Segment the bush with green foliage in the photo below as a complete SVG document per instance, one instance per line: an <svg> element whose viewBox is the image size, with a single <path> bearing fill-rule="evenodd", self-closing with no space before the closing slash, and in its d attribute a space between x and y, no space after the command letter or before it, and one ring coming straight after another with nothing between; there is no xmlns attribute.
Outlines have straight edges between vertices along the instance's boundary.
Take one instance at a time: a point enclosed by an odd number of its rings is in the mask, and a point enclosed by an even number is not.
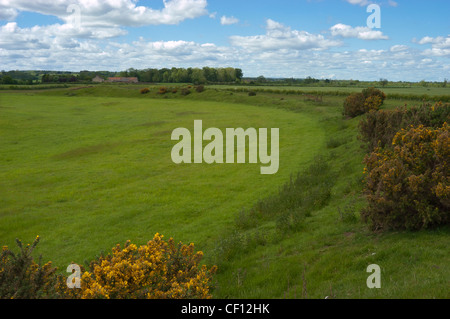
<svg viewBox="0 0 450 319"><path fill-rule="evenodd" d="M361 93L354 93L352 94L351 94L345 99L344 104L344 115L348 116L352 118L361 115L365 113L363 109L365 101L364 95Z"/></svg>
<svg viewBox="0 0 450 319"><path fill-rule="evenodd" d="M378 89L371 87L368 88L361 91L365 99L369 98L370 97L378 97L383 103L386 98L386 97L385 93Z"/></svg>
<svg viewBox="0 0 450 319"><path fill-rule="evenodd" d="M417 126L422 125L429 127L437 128L442 126L446 122L450 123L450 104L445 104L438 102L433 105L429 104L424 104L410 108L409 109L405 106L396 108L392 110L382 110L369 112L359 123L359 137L365 144L368 148L369 152L373 151L377 147L390 147L393 139L399 130L406 128L412 125Z"/></svg>
<svg viewBox="0 0 450 319"><path fill-rule="evenodd" d="M55 285L57 281L56 268L52 267L51 262L41 265L41 257L37 264L32 257L32 253L39 241L39 236L37 236L33 243L25 246L20 240L16 239L16 243L20 250L18 253L15 253L6 246L3 246L0 256L0 299L31 299L52 298L56 297Z"/></svg>
<svg viewBox="0 0 450 319"><path fill-rule="evenodd" d="M190 94L191 92L189 88L182 88L180 93L182 96L186 96Z"/></svg>
<svg viewBox="0 0 450 319"><path fill-rule="evenodd" d="M160 87L158 93L159 94L163 95L167 93L168 89L165 87Z"/></svg>
<svg viewBox="0 0 450 319"><path fill-rule="evenodd" d="M147 88L144 88L140 90L141 95L142 94L146 94L150 92L151 91Z"/></svg>
<svg viewBox="0 0 450 319"><path fill-rule="evenodd" d="M364 159L365 167L366 183L365 191L369 205L362 212L363 219L371 224L373 229L403 229L418 230L449 223L450 219L450 130L448 124L444 123L442 127L436 129L422 126L416 127L412 126L408 129L403 129L396 134L392 143L392 148L378 148Z"/></svg>
<svg viewBox="0 0 450 319"><path fill-rule="evenodd" d="M345 99L344 104L344 115L352 118L366 113L370 111L377 111L383 105L386 95L381 91L377 89L373 88L363 89L362 93L355 93L351 94Z"/></svg>

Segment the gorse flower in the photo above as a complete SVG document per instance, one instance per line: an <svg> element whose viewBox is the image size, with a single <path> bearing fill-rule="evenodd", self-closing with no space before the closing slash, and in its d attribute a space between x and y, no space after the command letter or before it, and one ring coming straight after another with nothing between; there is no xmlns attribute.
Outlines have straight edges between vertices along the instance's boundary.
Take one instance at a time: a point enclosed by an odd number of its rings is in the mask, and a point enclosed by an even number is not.
<svg viewBox="0 0 450 319"><path fill-rule="evenodd" d="M77 299L202 299L211 298L211 279L217 268L216 266L209 268L205 265L199 265L204 253L195 251L194 244L184 245L182 243L176 244L172 238L165 242L162 235L156 234L152 240L140 247L127 241L124 247L116 245L108 255L99 257L91 262L87 271L81 267L80 289L68 289L65 276L58 275L50 262L43 264L34 262L31 253L39 241L39 237L30 245L23 245L19 240L17 243L22 252L16 256L7 246L3 246L0 256L0 298L54 298Z"/></svg>
<svg viewBox="0 0 450 319"><path fill-rule="evenodd" d="M119 244L112 249L112 254L101 257L97 260L92 261L90 266L91 270L83 273L81 280L81 288L76 293L76 298L90 299L94 298L101 299L126 299L130 298L139 299L152 299L211 298L210 291L210 282L216 270L215 266L209 269L204 265L200 267L199 263L203 256L203 252L195 252L194 244L184 245L180 242L177 246L172 238L165 242L161 234L156 234L153 239L145 245L138 247L128 241L123 248Z"/></svg>
<svg viewBox="0 0 450 319"><path fill-rule="evenodd" d="M363 212L363 217L372 222L374 228L394 228L419 229L426 228L450 222L450 129L449 124L445 123L438 129L422 126L411 126L407 129L401 129L394 137L391 148L377 148L365 158L366 170L365 176L366 184L365 190L369 205Z"/></svg>

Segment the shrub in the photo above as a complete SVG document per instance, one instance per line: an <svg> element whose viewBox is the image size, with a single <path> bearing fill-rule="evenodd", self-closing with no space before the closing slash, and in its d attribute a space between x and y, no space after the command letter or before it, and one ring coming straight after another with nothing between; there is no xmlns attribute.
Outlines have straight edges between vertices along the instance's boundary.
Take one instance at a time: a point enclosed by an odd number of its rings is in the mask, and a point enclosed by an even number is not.
<svg viewBox="0 0 450 319"><path fill-rule="evenodd" d="M128 241L122 249L119 245L112 249L112 253L101 257L91 262L89 271L84 273L81 278L81 289L76 290L79 298L88 299L127 299L131 298L140 299L184 299L211 298L210 291L210 282L216 270L215 266L209 269L204 265L200 267L199 263L203 256L203 252L194 252L194 244L184 245L180 242L177 246L172 238L165 242L161 234L156 234L153 239L143 246L138 247Z"/></svg>
<svg viewBox="0 0 450 319"><path fill-rule="evenodd" d="M378 111L383 103L383 101L380 97L376 95L372 95L365 99L363 109L365 114L366 113L372 111Z"/></svg>
<svg viewBox="0 0 450 319"><path fill-rule="evenodd" d="M363 108L365 100L364 95L361 93L355 93L351 94L345 99L344 104L344 115L351 117L351 118L364 114Z"/></svg>
<svg viewBox="0 0 450 319"><path fill-rule="evenodd" d="M167 89L166 87L160 87L159 90L158 94L162 94L162 95L166 94L168 90Z"/></svg>
<svg viewBox="0 0 450 319"><path fill-rule="evenodd" d="M248 91L248 96L256 96L257 95L255 91L250 91L249 93Z"/></svg>
<svg viewBox="0 0 450 319"><path fill-rule="evenodd" d="M385 93L378 89L371 87L368 88L363 90L362 89L362 94L363 94L365 99L367 99L370 97L377 97L381 100L382 104L386 98L386 97Z"/></svg>
<svg viewBox="0 0 450 319"><path fill-rule="evenodd" d="M196 92L200 93L204 91L204 86L203 85L199 85L195 87L196 91Z"/></svg>
<svg viewBox="0 0 450 319"><path fill-rule="evenodd" d="M42 265L34 261L31 253L40 240L38 236L32 245L23 246L20 241L16 240L20 250L18 255L4 246L0 255L0 298L17 299L57 298L62 299L158 299L178 299L211 298L210 289L211 279L218 267L214 266L208 269L205 265L199 266L204 253L194 251L194 244L184 245L180 242L177 246L172 238L165 242L162 235L156 234L153 239L143 246L138 247L128 241L123 249L118 245L112 249L112 254L101 256L90 263L88 272L81 266L81 289L68 289L65 276L56 274L57 269L52 267L51 262Z"/></svg>
<svg viewBox="0 0 450 319"><path fill-rule="evenodd" d="M191 93L190 89L186 88L182 88L181 90L181 94L182 96L186 96L190 94Z"/></svg>
<svg viewBox="0 0 450 319"><path fill-rule="evenodd" d="M141 95L142 94L146 94L150 92L151 91L147 88L144 88L140 90Z"/></svg>
<svg viewBox="0 0 450 319"><path fill-rule="evenodd" d="M395 135L403 126L403 119L407 109L403 107L401 108L397 108L393 110L382 110L369 112L359 123L359 139L364 142L367 147L369 152L372 152L376 148L390 146Z"/></svg>
<svg viewBox="0 0 450 319"><path fill-rule="evenodd" d="M366 113L370 111L376 111L380 109L384 102L386 95L381 91L377 89L373 88L367 88L362 91L362 93L354 93L348 96L344 102L344 110L343 114L352 118Z"/></svg>
<svg viewBox="0 0 450 319"><path fill-rule="evenodd" d="M362 211L363 220L370 222L374 229L409 229L416 230L448 223L450 219L450 178L449 174L450 148L449 142L450 132L448 124L444 123L443 127L436 129L421 126L415 127L411 126L408 130L403 129L396 134L393 140L392 148L378 148L364 159L365 164L366 184L365 191L367 195L368 207Z"/></svg>
<svg viewBox="0 0 450 319"><path fill-rule="evenodd" d="M4 246L0 255L0 298L5 299L29 299L52 298L56 296L55 286L57 281L56 273L56 268L53 268L51 262L41 265L40 258L37 264L32 257L32 253L39 241L39 236L37 236L33 243L24 246L20 240L16 239L16 243L20 250L17 255L6 246Z"/></svg>
<svg viewBox="0 0 450 319"><path fill-rule="evenodd" d="M422 125L435 128L441 127L444 123L450 121L450 104L444 104L440 102L433 105L429 104L425 104L407 109L406 106L397 108L393 110L380 110L376 112L372 111L367 114L359 123L359 137L367 146L370 153L377 147L391 147L393 138L401 128L406 128L411 125L416 126Z"/></svg>

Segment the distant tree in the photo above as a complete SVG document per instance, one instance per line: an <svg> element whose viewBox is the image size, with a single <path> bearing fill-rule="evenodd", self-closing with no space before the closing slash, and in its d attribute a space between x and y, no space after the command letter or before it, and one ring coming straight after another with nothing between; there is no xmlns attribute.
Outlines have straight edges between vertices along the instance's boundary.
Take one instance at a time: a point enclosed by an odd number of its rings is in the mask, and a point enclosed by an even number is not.
<svg viewBox="0 0 450 319"><path fill-rule="evenodd" d="M262 76L258 76L256 80L257 83L266 83L267 81L265 77L261 75Z"/></svg>
<svg viewBox="0 0 450 319"><path fill-rule="evenodd" d="M382 79L381 77L380 81L380 85L384 88L388 83L388 80L386 79Z"/></svg>
<svg viewBox="0 0 450 319"><path fill-rule="evenodd" d="M196 68L192 70L192 82L197 85L198 84L202 84L206 83L206 78L204 74L202 69Z"/></svg>
<svg viewBox="0 0 450 319"><path fill-rule="evenodd" d="M5 84L17 84L17 80L16 82L11 76L7 75L2 78L2 83Z"/></svg>
<svg viewBox="0 0 450 319"><path fill-rule="evenodd" d="M312 84L318 82L320 81L316 79L315 79L310 76L308 76L304 81L305 84Z"/></svg>
<svg viewBox="0 0 450 319"><path fill-rule="evenodd" d="M243 77L243 73L242 69L238 68L234 70L236 71L235 72L236 80L241 81Z"/></svg>
<svg viewBox="0 0 450 319"><path fill-rule="evenodd" d="M167 83L171 82L170 81L171 76L170 75L170 70L168 70L163 73L162 82Z"/></svg>
<svg viewBox="0 0 450 319"><path fill-rule="evenodd" d="M41 82L43 83L47 83L51 82L50 75L48 74L44 74L42 77Z"/></svg>
<svg viewBox="0 0 450 319"><path fill-rule="evenodd" d="M204 67L203 70L205 76L207 81L211 83L213 83L217 82L217 69L208 67Z"/></svg>
<svg viewBox="0 0 450 319"><path fill-rule="evenodd" d="M226 74L225 69L221 68L220 67L217 71L217 81L220 83L226 82Z"/></svg>
<svg viewBox="0 0 450 319"><path fill-rule="evenodd" d="M419 82L420 86L425 87L429 86L428 85L428 83L424 80L423 80Z"/></svg>

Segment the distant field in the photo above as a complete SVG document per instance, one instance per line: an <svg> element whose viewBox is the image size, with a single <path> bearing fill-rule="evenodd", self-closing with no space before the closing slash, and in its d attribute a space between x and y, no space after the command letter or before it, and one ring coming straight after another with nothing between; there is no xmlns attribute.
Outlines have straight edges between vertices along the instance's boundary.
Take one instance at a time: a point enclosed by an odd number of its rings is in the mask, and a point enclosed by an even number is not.
<svg viewBox="0 0 450 319"><path fill-rule="evenodd" d="M225 86L219 85L216 86L212 85L211 88L224 89L238 89L243 88L251 90L251 89L258 90L292 90L308 92L316 91L319 92L343 92L347 93L360 92L364 88L356 87L310 87L288 86L235 86L229 85ZM387 87L385 88L379 87L382 91L389 95L390 94L425 95L433 96L450 95L450 87L443 88L439 87L432 87L428 88L424 87L399 88L395 88Z"/></svg>
<svg viewBox="0 0 450 319"><path fill-rule="evenodd" d="M222 90L265 90L284 91L288 90L304 92L343 93L361 92L364 87L319 87L309 86L303 87L299 86L249 85L208 85L207 88ZM12 87L16 90L35 90L58 89L64 88L91 87L98 87L104 90L108 88L114 88L119 89L142 87L159 87L163 86L168 87L179 87L187 84L171 83L152 84L144 83L140 83L138 84L118 84L114 85L108 84L44 84L28 86L26 85L0 85L0 90L11 90ZM450 96L450 87L428 87L413 86L409 87L377 87L387 94L414 95L421 96L425 95L432 96Z"/></svg>

